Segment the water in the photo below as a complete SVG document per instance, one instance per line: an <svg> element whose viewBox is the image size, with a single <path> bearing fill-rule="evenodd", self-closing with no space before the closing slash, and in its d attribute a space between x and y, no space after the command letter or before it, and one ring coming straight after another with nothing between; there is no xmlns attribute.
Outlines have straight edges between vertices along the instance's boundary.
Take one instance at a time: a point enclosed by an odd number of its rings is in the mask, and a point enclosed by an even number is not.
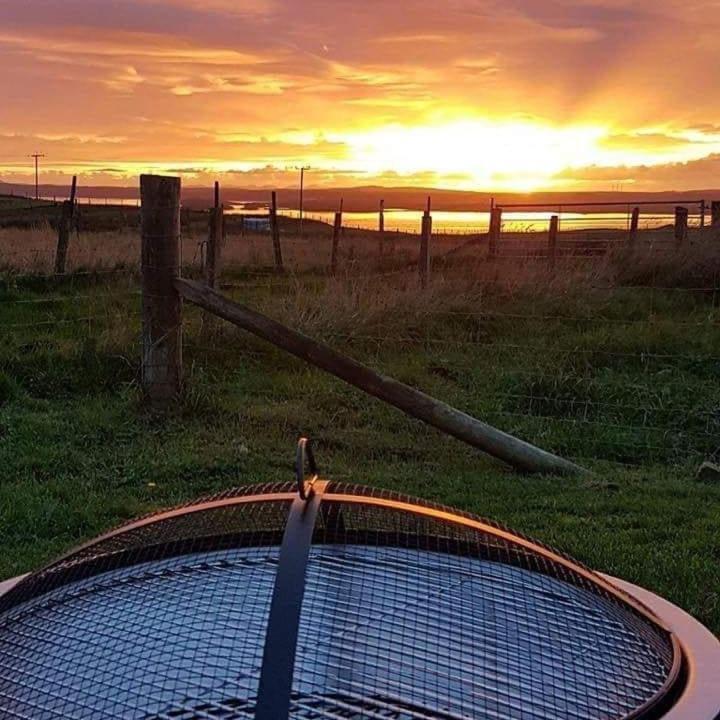
<svg viewBox="0 0 720 720"><path fill-rule="evenodd" d="M484 233L489 230L490 212L456 211L432 211L433 228L436 233L459 234ZM560 216L560 230L578 230L607 229L625 230L629 228L630 216L627 212L584 213L575 212L562 212ZM527 211L513 212L505 211L503 215L503 230L509 232L539 232L547 230L551 217L558 211ZM399 209L385 209L385 231L419 233L423 212ZM343 227L350 228L378 230L378 212L343 212ZM647 229L674 224L674 214L648 214L640 217L640 229ZM332 224L334 220L334 211L305 212L305 219ZM247 208L242 204L235 204L227 211L231 214L263 215L266 210L255 207ZM287 217L299 218L299 211L290 209L280 209L280 214Z"/></svg>
<svg viewBox="0 0 720 720"><path fill-rule="evenodd" d="M86 197L79 196L76 198L78 205L99 206L113 206L136 207L140 207L140 200L136 198L108 198ZM43 201L56 202L61 202L70 198L55 195L57 196L41 196L39 199Z"/></svg>

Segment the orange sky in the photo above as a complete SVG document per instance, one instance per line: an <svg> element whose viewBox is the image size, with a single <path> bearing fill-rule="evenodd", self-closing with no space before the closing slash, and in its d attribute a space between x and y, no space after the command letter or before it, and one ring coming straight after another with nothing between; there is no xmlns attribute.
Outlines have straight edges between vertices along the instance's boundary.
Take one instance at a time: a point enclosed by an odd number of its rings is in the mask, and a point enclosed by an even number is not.
<svg viewBox="0 0 720 720"><path fill-rule="evenodd" d="M277 186L295 183L295 166L311 165L309 181L317 186L371 184L442 186L469 189L643 189L684 189L720 186L720 99L712 85L720 69L720 4L715 0L442 0L0 0L0 180L18 182L31 180L29 153L45 152L43 180L62 183L76 171L84 184L133 184L140 171L182 172L188 184L206 184L216 177L237 186Z"/></svg>

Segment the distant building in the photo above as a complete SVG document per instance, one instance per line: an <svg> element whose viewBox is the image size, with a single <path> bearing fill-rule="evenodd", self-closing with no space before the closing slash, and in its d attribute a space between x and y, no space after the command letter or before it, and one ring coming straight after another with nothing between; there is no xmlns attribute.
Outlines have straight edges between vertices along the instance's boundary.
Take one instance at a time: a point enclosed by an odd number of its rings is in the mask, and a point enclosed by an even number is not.
<svg viewBox="0 0 720 720"><path fill-rule="evenodd" d="M244 224L246 230L254 232L270 232L270 223L268 218L245 217Z"/></svg>

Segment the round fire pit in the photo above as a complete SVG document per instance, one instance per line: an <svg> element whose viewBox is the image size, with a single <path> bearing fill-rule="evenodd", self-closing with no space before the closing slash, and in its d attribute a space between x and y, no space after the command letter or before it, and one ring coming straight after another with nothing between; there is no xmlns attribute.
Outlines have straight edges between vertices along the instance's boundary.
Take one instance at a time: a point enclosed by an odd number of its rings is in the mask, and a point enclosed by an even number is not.
<svg viewBox="0 0 720 720"><path fill-rule="evenodd" d="M578 720L679 717L713 720L720 709L720 694L708 695L711 665L720 655L708 632L667 604L654 612L649 594L640 602L632 593L564 555L487 520L403 496L340 483L317 482L312 486L278 485L244 488L133 522L90 543L14 584L0 598L0 716L10 718L66 718L221 719L338 718Z"/></svg>

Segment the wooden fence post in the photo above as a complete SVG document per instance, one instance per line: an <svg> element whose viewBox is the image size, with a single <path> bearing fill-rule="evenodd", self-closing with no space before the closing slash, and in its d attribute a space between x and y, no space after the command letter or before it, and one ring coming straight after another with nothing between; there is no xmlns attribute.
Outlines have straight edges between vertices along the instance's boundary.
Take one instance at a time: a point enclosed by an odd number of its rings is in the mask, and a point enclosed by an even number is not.
<svg viewBox="0 0 720 720"><path fill-rule="evenodd" d="M152 405L160 407L167 405L177 396L181 388L182 374L182 301L173 283L180 274L180 199L181 182L179 178L143 175L140 179L142 243L142 315L143 321L142 342L142 385L146 397Z"/></svg>
<svg viewBox="0 0 720 720"><path fill-rule="evenodd" d="M181 229L186 228L189 232L191 221L190 208L181 206Z"/></svg>
<svg viewBox="0 0 720 720"><path fill-rule="evenodd" d="M70 199L63 202L61 208L61 213L58 228L58 239L56 251L55 266L55 274L61 275L65 274L68 248L72 222L75 212L75 208L77 181L77 177L73 175L71 190Z"/></svg>
<svg viewBox="0 0 720 720"><path fill-rule="evenodd" d="M380 201L378 224L379 239L378 242L378 250L380 258L384 257L385 251L385 227L384 208L385 202L383 198Z"/></svg>
<svg viewBox="0 0 720 720"><path fill-rule="evenodd" d="M521 471L590 475L587 471L571 462L542 450L476 419L415 389L374 371L368 367L312 339L246 307L233 302L204 285L179 278L175 283L177 290L186 300L280 348L401 410L410 416L421 420L512 465Z"/></svg>
<svg viewBox="0 0 720 720"><path fill-rule="evenodd" d="M220 201L220 190L219 183L215 181L214 206L210 212L208 238L207 244L205 268L206 281L209 286L215 288L217 285L221 271L221 264L223 244L225 234L224 223L224 208Z"/></svg>
<svg viewBox="0 0 720 720"><path fill-rule="evenodd" d="M493 259L497 256L502 224L502 208L498 207L494 207L491 211L490 222L488 237L488 256Z"/></svg>
<svg viewBox="0 0 720 720"><path fill-rule="evenodd" d="M688 235L688 217L689 213L687 208L679 206L675 208L675 240L678 245L684 243Z"/></svg>
<svg viewBox="0 0 720 720"><path fill-rule="evenodd" d="M421 286L423 289L427 287L430 277L430 249L432 233L431 200L429 197L427 203L427 208L424 213L422 220L419 263L419 273Z"/></svg>
<svg viewBox="0 0 720 720"><path fill-rule="evenodd" d="M333 229L331 263L331 270L332 274L335 274L337 270L338 257L339 243L342 230L342 212L339 211L335 213Z"/></svg>
<svg viewBox="0 0 720 720"><path fill-rule="evenodd" d="M277 193L273 190L270 214L270 221L275 263L276 270L283 272L283 263L278 216L277 211Z"/></svg>
<svg viewBox="0 0 720 720"><path fill-rule="evenodd" d="M711 227L717 228L720 227L720 201L711 201Z"/></svg>
<svg viewBox="0 0 720 720"><path fill-rule="evenodd" d="M559 215L553 215L550 220L548 239L548 255L551 266L554 267L556 262L557 250L557 242L559 223Z"/></svg>
<svg viewBox="0 0 720 720"><path fill-rule="evenodd" d="M703 199L700 204L700 227L705 229L706 221L706 214L707 208L706 201Z"/></svg>
<svg viewBox="0 0 720 720"><path fill-rule="evenodd" d="M640 209L639 207L635 207L632 212L629 232L628 239L629 244L632 245L636 242L639 229Z"/></svg>

